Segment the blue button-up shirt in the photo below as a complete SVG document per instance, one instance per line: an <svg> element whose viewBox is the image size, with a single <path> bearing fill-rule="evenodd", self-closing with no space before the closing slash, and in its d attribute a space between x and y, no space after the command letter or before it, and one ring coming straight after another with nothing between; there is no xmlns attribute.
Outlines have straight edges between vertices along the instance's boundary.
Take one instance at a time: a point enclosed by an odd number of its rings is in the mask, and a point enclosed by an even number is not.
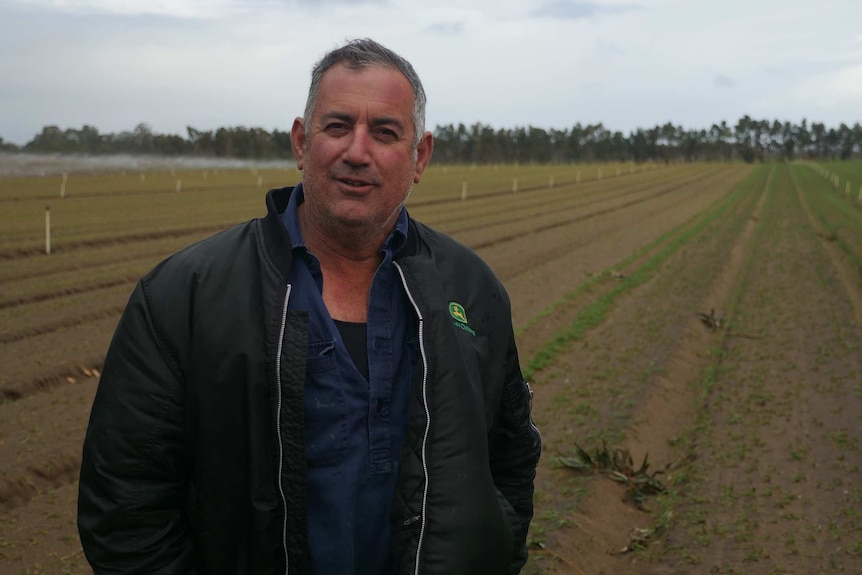
<svg viewBox="0 0 862 575"><path fill-rule="evenodd" d="M308 471L308 523L312 573L320 575L380 575L392 573L390 513L401 448L404 440L412 366L416 363L418 345L414 318L407 311L407 302L392 260L407 240L407 212L403 208L392 232L382 248L383 260L376 272L371 288L367 318L368 381L357 369L322 299L323 278L318 260L308 249L303 240L297 216L297 206L305 200L301 184L294 191L282 218L291 241L293 261L288 280L291 285L290 312L305 311L310 319L304 406Z"/></svg>

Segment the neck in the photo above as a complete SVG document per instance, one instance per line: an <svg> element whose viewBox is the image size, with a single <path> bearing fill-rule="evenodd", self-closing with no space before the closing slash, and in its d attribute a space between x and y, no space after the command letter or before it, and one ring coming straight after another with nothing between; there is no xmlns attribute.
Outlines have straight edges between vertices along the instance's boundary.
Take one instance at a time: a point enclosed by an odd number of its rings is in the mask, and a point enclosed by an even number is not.
<svg viewBox="0 0 862 575"><path fill-rule="evenodd" d="M326 234L311 222L306 222L300 205L299 221L304 240L309 249L318 259L323 277L323 299L331 317L336 320L360 323L367 321L367 309L371 286L375 273L383 258L381 251L386 237L370 238L367 233L360 237L350 233Z"/></svg>

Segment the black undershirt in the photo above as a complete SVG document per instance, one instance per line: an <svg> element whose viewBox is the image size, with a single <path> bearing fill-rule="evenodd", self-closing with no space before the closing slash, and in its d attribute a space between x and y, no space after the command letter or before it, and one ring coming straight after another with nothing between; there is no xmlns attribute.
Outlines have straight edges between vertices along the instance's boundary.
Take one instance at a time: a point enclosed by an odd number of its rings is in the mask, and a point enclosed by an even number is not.
<svg viewBox="0 0 862 575"><path fill-rule="evenodd" d="M357 368L367 381L369 380L369 367L367 351L367 323L361 323L346 322L334 320L336 326L351 358Z"/></svg>

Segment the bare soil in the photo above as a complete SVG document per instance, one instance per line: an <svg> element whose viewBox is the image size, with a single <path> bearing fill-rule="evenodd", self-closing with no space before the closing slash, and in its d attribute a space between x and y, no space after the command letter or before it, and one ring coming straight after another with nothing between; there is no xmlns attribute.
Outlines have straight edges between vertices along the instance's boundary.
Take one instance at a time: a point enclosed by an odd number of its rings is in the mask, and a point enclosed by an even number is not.
<svg viewBox="0 0 862 575"><path fill-rule="evenodd" d="M668 167L645 175L483 196L455 206L435 201L417 202L410 213L475 247L503 279L511 296L522 364L528 365L559 335L608 298L601 321L562 343L557 353L533 371L534 418L544 434L545 450L538 475L528 574L862 573L862 486L859 415L862 410L862 272L812 210L794 167ZM47 267L33 254L7 249L0 256L2 330L0 334L0 391L5 399L0 412L0 573L89 573L74 525L81 443L102 360L122 304L136 278L133 270L182 243L176 232L136 231L124 236L119 250L104 240L72 244ZM604 446L628 450L637 466L646 458L668 490L635 507L622 486L600 474L576 472L557 464L557 457L572 454L576 444L590 450ZM711 332L694 314L713 310L724 322ZM630 552L632 528L650 529L639 549ZM181 233L199 233L203 227L191 222Z"/></svg>

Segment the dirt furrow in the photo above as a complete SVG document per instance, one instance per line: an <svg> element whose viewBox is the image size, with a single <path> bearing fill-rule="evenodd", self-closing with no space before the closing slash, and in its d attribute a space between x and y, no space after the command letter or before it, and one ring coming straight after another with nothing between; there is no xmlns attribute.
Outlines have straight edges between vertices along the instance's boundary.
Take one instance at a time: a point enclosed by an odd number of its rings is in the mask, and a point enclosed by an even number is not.
<svg viewBox="0 0 862 575"><path fill-rule="evenodd" d="M0 405L0 460L4 461L0 475L0 509L5 511L25 504L36 494L75 481L80 468L81 449L90 409L97 385L97 378L93 376L54 388L51 393L37 394L21 400Z"/></svg>
<svg viewBox="0 0 862 575"><path fill-rule="evenodd" d="M771 171L764 185L758 192L759 198L741 233L734 241L728 259L715 265L721 269L714 278L706 295L692 311L662 373L658 376L647 397L640 403L632 425L627 433L627 446L637 461L648 455L661 466L671 463L680 456L679 450L672 447L672 440L695 423L702 391L697 384L711 360L708 353L716 344L715 332L723 326L710 329L696 313L711 314L715 311L719 321L727 322L723 317L736 290L749 252L755 228L760 218L773 175Z"/></svg>
<svg viewBox="0 0 862 575"><path fill-rule="evenodd" d="M36 303L42 302L74 295L78 295L115 287L122 285L132 285L141 277L140 273L133 276L128 276L107 280L92 284L87 284L67 287L60 290L29 295L19 297L13 300L0 300L0 310Z"/></svg>
<svg viewBox="0 0 862 575"><path fill-rule="evenodd" d="M506 193L507 202L497 202L500 206L493 209L473 206L469 198L450 213L442 214L437 213L429 214L429 224L434 225L438 222L445 233L454 234L465 231L479 230L504 224L513 224L534 218L538 215L547 215L564 211L577 210L601 202L605 202L639 193L647 193L652 190L664 188L669 182L678 182L683 176L689 176L688 183L698 180L703 174L694 176L679 173L669 174L661 173L663 177L643 181L631 180L615 186L612 182L592 182L588 184L556 186L552 189L545 189L541 198L534 198L523 211L523 215L514 214L513 208L515 203L520 206L524 204L521 194ZM481 213L483 219L494 220L484 223L476 223L475 213Z"/></svg>
<svg viewBox="0 0 862 575"><path fill-rule="evenodd" d="M21 399L39 392L48 391L55 387L79 382L82 378L93 377L92 373L99 374L104 366L104 353L100 354L86 358L78 358L70 364L57 366L42 371L31 378L0 386L0 400L13 401Z"/></svg>
<svg viewBox="0 0 862 575"><path fill-rule="evenodd" d="M233 224L219 224L215 225L195 226L153 232L113 235L109 237L97 238L89 240L75 240L52 246L52 254L61 254L75 252L84 249L116 245L134 244L143 241L184 237L200 234L212 234L227 228ZM44 255L45 251L43 246L31 246L31 247L0 250L0 261L9 260L15 260Z"/></svg>
<svg viewBox="0 0 862 575"><path fill-rule="evenodd" d="M661 190L651 195L633 199L605 208L596 210L585 214L581 214L546 224L537 226L518 232L495 237L482 241L473 242L470 244L473 249L478 250L513 241L541 232L564 227L587 220L621 211L667 195L688 187L682 183Z"/></svg>
<svg viewBox="0 0 862 575"><path fill-rule="evenodd" d="M0 344L4 345L39 336L60 330L91 323L102 319L118 317L125 308L125 304L121 305L107 306L94 311L72 316L53 321L48 321L42 324L19 330L0 334Z"/></svg>
<svg viewBox="0 0 862 575"><path fill-rule="evenodd" d="M23 575L61 574L68 575L85 575L93 572L86 561L77 535L76 520L77 482L52 489L33 498L27 505L0 513L0 573Z"/></svg>

